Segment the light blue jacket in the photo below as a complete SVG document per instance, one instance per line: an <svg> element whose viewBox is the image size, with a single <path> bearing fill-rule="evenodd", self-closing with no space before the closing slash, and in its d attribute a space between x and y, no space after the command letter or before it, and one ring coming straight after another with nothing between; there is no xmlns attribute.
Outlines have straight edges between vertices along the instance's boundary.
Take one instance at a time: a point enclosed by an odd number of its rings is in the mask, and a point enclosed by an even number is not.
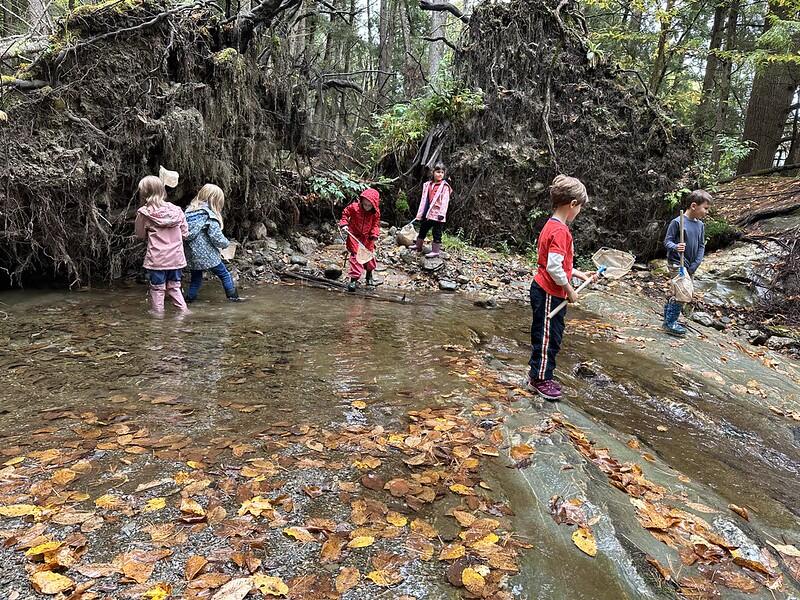
<svg viewBox="0 0 800 600"><path fill-rule="evenodd" d="M186 215L189 231L185 244L187 264L187 268L191 270L206 270L218 266L222 260L220 250L229 246L229 242L223 233L219 218L214 211L204 204L198 209L187 211Z"/></svg>

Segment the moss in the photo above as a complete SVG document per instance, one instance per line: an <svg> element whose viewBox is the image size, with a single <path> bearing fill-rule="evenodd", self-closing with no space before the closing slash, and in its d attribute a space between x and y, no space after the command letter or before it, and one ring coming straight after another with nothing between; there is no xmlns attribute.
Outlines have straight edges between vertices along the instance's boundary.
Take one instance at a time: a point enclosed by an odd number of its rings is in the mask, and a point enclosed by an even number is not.
<svg viewBox="0 0 800 600"><path fill-rule="evenodd" d="M0 75L0 85L5 85L10 84L17 80L15 76L4 75Z"/></svg>
<svg viewBox="0 0 800 600"><path fill-rule="evenodd" d="M96 4L83 4L76 7L71 13L69 18L80 18L89 15L106 8L113 7L116 12L121 13L131 9L139 7L143 4L142 0L106 0Z"/></svg>
<svg viewBox="0 0 800 600"><path fill-rule="evenodd" d="M226 48L218 52L213 55L213 62L217 65L235 65L238 61L240 56L238 52L233 48Z"/></svg>

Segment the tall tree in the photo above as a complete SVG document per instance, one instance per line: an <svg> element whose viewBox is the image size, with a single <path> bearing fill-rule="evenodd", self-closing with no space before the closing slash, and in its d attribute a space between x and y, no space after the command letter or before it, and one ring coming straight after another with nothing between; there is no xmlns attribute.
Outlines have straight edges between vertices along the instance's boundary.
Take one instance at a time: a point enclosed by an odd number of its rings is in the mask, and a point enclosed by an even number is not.
<svg viewBox="0 0 800 600"><path fill-rule="evenodd" d="M711 163L715 171L718 171L722 156L720 141L720 136L724 133L729 116L729 107L731 92L732 69L733 65L732 56L737 47L739 4L739 0L733 0L729 8L725 25L725 39L724 48L725 52L719 60L719 72L718 97L714 120L711 159Z"/></svg>
<svg viewBox="0 0 800 600"><path fill-rule="evenodd" d="M777 148L782 138L785 125L800 76L797 65L790 61L766 60L759 62L747 107L744 125L743 140L751 142L756 146L737 166L737 175L772 167ZM764 24L764 33L769 32L776 19L783 20L794 16L781 0L772 0L769 4ZM795 53L800 49L796 35L791 41L790 52Z"/></svg>
<svg viewBox="0 0 800 600"><path fill-rule="evenodd" d="M707 57L702 87L700 103L697 110L695 124L700 129L708 127L710 119L713 94L716 84L717 71L720 60L718 54L722 44L726 17L729 11L726 1L722 1L717 3L715 8Z"/></svg>

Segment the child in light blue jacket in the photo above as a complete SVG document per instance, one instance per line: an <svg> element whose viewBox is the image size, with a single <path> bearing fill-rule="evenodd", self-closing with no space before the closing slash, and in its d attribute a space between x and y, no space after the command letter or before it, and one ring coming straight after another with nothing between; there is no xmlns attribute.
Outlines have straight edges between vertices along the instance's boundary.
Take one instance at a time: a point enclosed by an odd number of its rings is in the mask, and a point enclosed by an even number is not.
<svg viewBox="0 0 800 600"><path fill-rule="evenodd" d="M192 302L196 299L203 280L204 271L209 270L220 279L228 299L235 302L244 300L239 296L232 277L222 260L221 250L227 248L230 243L224 235L222 213L224 206L224 193L217 185L205 184L186 209L186 215L189 231L186 241L186 252L187 266L191 272L190 284L186 298L186 302Z"/></svg>

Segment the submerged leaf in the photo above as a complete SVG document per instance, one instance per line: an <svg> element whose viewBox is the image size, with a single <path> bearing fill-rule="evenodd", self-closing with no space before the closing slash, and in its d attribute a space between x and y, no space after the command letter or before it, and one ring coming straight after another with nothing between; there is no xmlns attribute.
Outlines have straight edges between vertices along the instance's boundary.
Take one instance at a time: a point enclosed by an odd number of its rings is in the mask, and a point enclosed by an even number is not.
<svg viewBox="0 0 800 600"><path fill-rule="evenodd" d="M580 527L572 534L572 540L579 549L588 555L592 557L596 556L597 550L596 540L590 530L584 527Z"/></svg>

